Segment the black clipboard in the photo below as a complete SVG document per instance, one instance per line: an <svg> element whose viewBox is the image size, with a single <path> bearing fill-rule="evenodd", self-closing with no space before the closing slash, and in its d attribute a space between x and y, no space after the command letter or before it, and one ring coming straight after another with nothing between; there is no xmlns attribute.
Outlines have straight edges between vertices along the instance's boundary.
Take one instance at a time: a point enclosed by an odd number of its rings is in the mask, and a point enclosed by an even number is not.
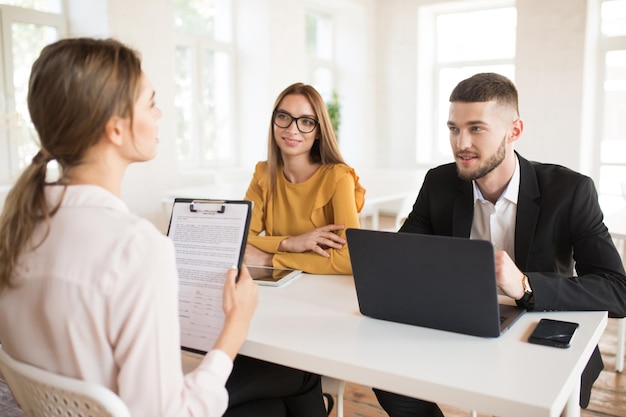
<svg viewBox="0 0 626 417"><path fill-rule="evenodd" d="M212 348L223 327L224 319L222 303L226 270L235 266L240 270L242 265L250 222L252 203L246 200L225 200L176 198L173 204L167 235L174 243L179 281L179 315L181 334L181 349L198 353L205 353Z"/></svg>

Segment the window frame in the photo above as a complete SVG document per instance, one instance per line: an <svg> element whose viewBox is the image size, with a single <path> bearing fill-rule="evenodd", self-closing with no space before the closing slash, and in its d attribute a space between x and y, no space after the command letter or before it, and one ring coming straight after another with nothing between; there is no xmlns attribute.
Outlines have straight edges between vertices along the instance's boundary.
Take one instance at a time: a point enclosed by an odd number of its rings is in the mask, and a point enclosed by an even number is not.
<svg viewBox="0 0 626 417"><path fill-rule="evenodd" d="M305 12L305 29L306 27L306 20L310 15L320 17L327 17L330 22L331 32L330 36L331 40L331 53L328 59L321 58L318 56L307 52L307 58L308 76L311 84L316 87L325 101L330 102L332 99L332 94L337 91L338 80L338 73L336 59L336 42L335 19L333 15L330 11L308 7ZM331 91L327 92L325 91L315 84L315 72L320 69L324 69L330 72L332 78L331 87ZM308 41L306 38L304 42L308 45Z"/></svg>
<svg viewBox="0 0 626 417"><path fill-rule="evenodd" d="M235 36L234 1L230 5L231 10L230 41L223 41L211 39L198 35L180 33L173 27L174 39L174 48L183 47L191 49L191 80L193 98L191 124L191 136L190 151L191 159L181 159L177 150L176 159L181 171L187 173L202 173L214 171L219 168L233 167L237 165L241 146L239 142L235 140L237 123L236 102L236 78L237 58L234 42ZM220 138L232 145L231 156L227 158L223 158L218 155L214 158L209 160L202 157L199 151L202 138L202 129L200 128L202 117L201 111L202 107L202 94L204 82L202 76L202 54L207 51L224 53L229 56L230 63L228 87L231 99L228 105L228 128L231 133L231 138Z"/></svg>
<svg viewBox="0 0 626 417"><path fill-rule="evenodd" d="M441 106L441 97L449 95L450 91L440 92L439 87L441 81L440 76L442 70L467 67L505 65L511 65L515 69L515 53L511 58L491 59L484 59L473 61L468 60L440 63L437 59L437 19L440 15L473 12L516 7L515 0L496 0L480 1L479 0L426 5L418 8L417 74L416 133L416 150L415 159L418 167L426 167L450 161L450 152L439 152L439 110Z"/></svg>
<svg viewBox="0 0 626 417"><path fill-rule="evenodd" d="M597 183L598 193L606 196L615 197L619 200L622 195L619 191L614 194L603 189L601 172L603 167L622 167L626 168L626 159L622 162L610 162L604 163L602 160L602 144L605 139L604 117L605 109L605 99L606 99L604 87L606 71L606 57L609 52L616 51L626 51L626 35L616 36L606 36L602 34L601 13L602 4L608 0L597 0L597 14L598 18L597 31L596 78L595 90L596 89L595 105L594 136L600 140L594 140L592 172L592 177L597 179Z"/></svg>
<svg viewBox="0 0 626 417"><path fill-rule="evenodd" d="M2 43L0 47L0 52L3 58L0 67L0 149L7 152L0 152L0 184L10 184L20 173L17 144L17 140L11 128L11 120L16 111L15 86L13 82L14 78L14 66L12 52L13 48L12 23L22 23L53 27L57 31L59 40L66 36L67 20L65 9L58 13L43 12L38 10L6 5L0 5L0 29L2 33Z"/></svg>

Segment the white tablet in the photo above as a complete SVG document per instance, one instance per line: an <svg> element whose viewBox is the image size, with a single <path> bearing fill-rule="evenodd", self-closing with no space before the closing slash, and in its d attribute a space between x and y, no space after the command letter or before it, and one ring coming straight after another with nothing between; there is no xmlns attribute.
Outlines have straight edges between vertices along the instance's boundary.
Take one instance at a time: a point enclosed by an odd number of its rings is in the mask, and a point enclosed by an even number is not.
<svg viewBox="0 0 626 417"><path fill-rule="evenodd" d="M283 285L294 278L299 275L303 271L286 268L278 268L263 266L246 265L249 271L251 276L257 284L269 286L279 286Z"/></svg>

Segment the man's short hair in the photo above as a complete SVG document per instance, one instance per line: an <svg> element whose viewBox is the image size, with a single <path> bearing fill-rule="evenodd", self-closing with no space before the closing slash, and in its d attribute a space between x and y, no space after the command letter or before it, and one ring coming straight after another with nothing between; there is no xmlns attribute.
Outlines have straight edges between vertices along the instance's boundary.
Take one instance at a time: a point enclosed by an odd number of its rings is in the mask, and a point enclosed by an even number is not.
<svg viewBox="0 0 626 417"><path fill-rule="evenodd" d="M476 102L486 102L494 100L502 105L510 106L519 115L518 102L518 95L517 90L513 82L506 77L496 73L480 73L462 81L455 87L450 96L449 102L465 102L469 103Z"/></svg>

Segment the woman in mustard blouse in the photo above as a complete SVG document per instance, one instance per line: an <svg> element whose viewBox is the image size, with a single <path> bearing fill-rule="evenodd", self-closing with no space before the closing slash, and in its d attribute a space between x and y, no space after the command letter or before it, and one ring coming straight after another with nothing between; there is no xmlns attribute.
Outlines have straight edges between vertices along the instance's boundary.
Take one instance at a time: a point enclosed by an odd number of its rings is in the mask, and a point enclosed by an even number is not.
<svg viewBox="0 0 626 417"><path fill-rule="evenodd" d="M268 140L268 160L258 163L246 194L246 199L253 201L254 205L245 258L246 264L293 268L316 274L351 274L351 266L345 238L345 228L359 228L358 213L363 206L365 190L359 183L355 170L345 164L338 147L336 137L323 99L313 86L297 83L288 87L278 96L273 110Z"/></svg>

